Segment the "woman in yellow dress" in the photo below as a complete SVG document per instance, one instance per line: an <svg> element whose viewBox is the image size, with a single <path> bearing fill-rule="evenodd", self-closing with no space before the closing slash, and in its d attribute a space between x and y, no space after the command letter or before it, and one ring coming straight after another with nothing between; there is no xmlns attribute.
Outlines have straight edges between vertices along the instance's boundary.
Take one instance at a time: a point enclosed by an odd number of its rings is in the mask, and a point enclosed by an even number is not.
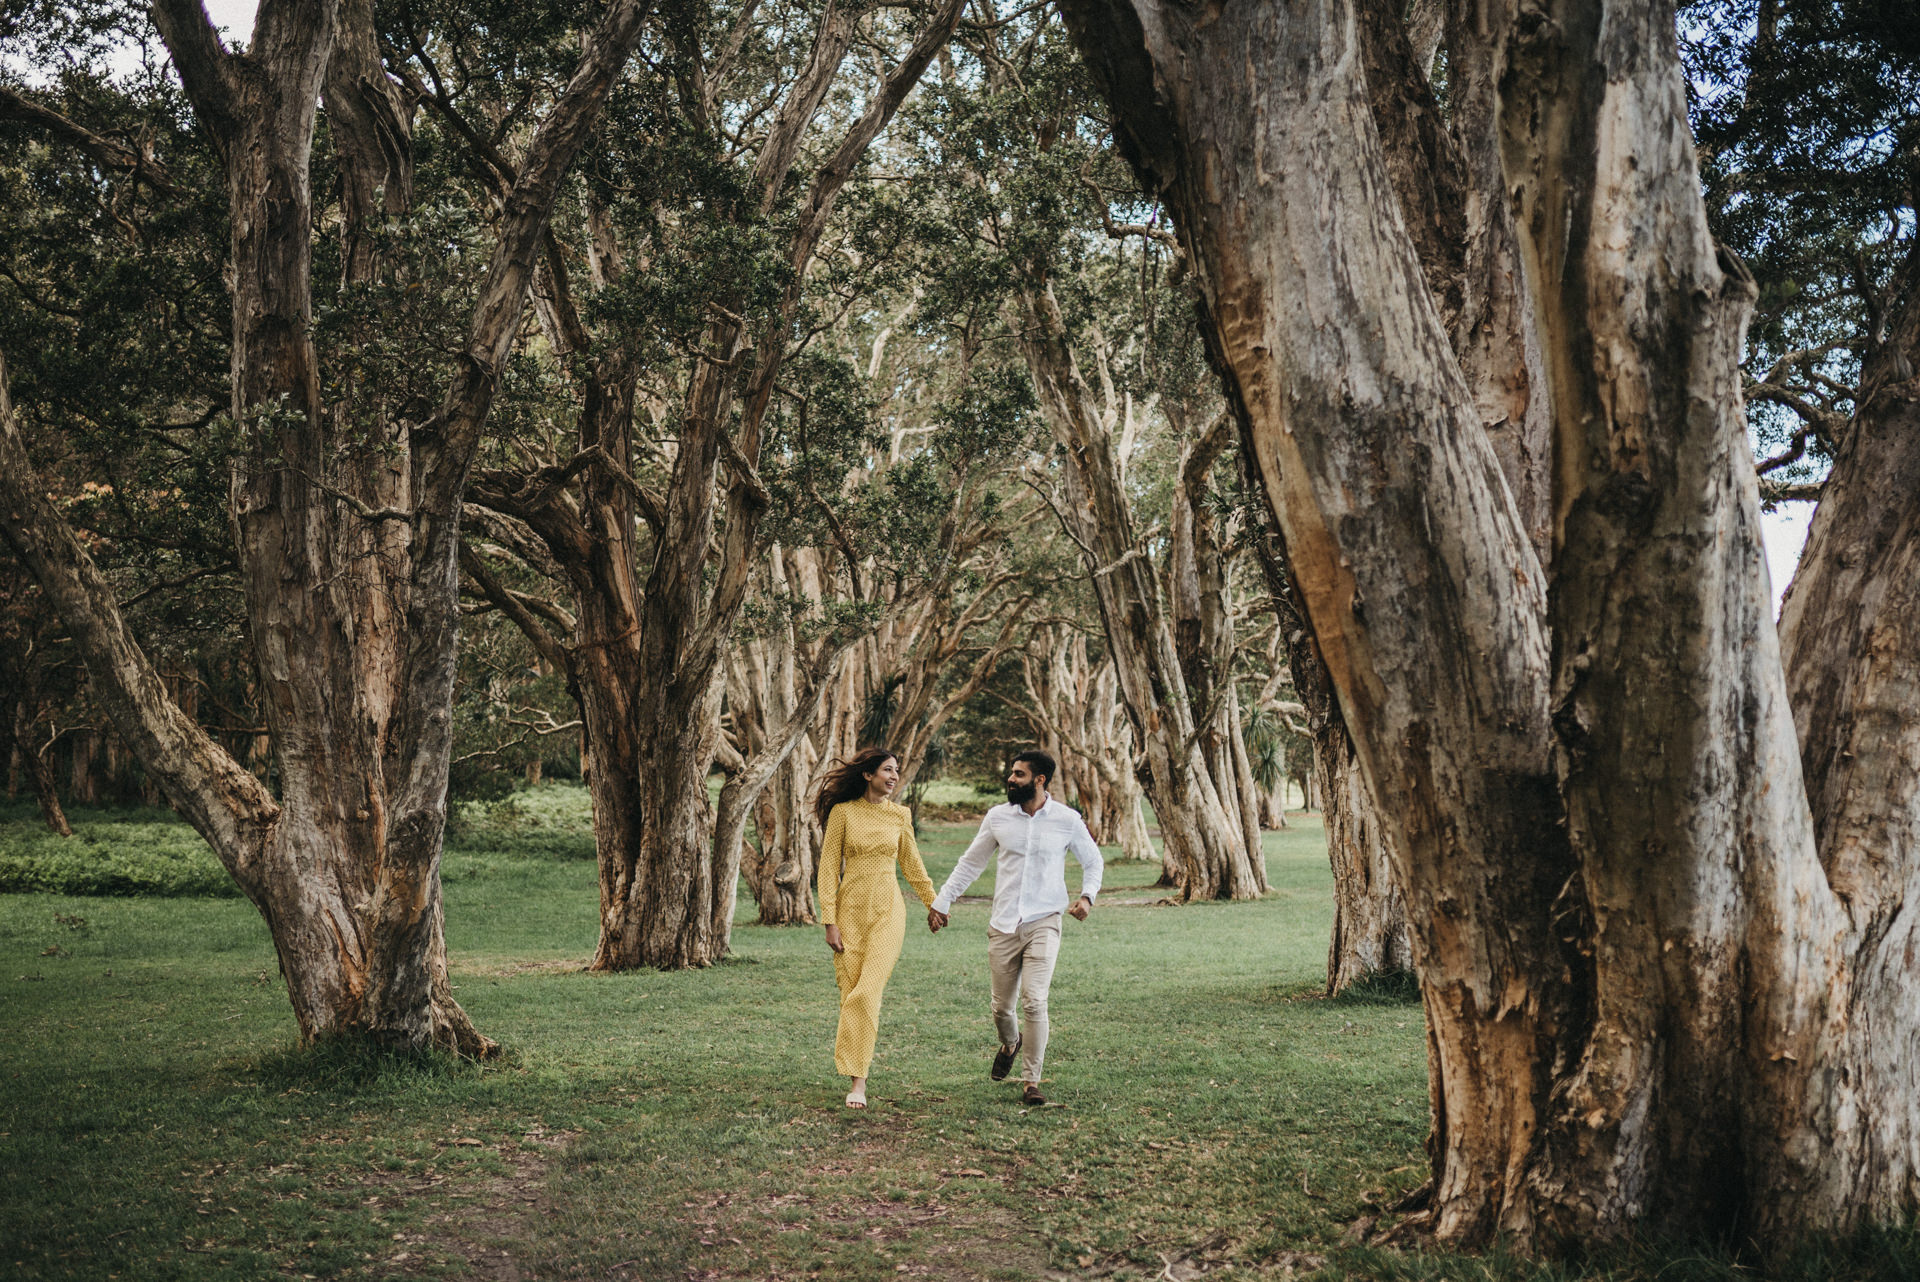
<svg viewBox="0 0 1920 1282"><path fill-rule="evenodd" d="M919 899L930 908L936 893L915 844L911 812L889 799L900 781L898 758L884 748L864 748L829 773L816 799L816 814L826 830L817 879L821 914L842 1000L834 1052L837 1072L852 1079L845 1106L852 1109L866 1108L866 1081L873 1054L883 990L902 950L907 915L894 870L902 869Z"/></svg>

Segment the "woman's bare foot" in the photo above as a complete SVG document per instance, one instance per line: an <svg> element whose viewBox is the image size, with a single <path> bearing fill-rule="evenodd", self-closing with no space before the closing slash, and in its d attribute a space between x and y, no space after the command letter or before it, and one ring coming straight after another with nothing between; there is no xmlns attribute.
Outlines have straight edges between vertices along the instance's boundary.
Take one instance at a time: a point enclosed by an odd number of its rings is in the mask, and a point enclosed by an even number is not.
<svg viewBox="0 0 1920 1282"><path fill-rule="evenodd" d="M852 1087L845 1099L845 1106L850 1109L863 1109L867 1108L866 1091L866 1081L864 1077L850 1079Z"/></svg>

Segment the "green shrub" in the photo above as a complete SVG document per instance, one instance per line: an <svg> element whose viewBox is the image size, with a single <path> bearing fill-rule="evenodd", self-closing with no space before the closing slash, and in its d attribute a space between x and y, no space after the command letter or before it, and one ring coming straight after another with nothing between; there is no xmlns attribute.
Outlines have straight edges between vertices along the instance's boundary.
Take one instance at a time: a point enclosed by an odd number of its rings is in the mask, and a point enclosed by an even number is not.
<svg viewBox="0 0 1920 1282"><path fill-rule="evenodd" d="M69 813L75 836L63 839L44 828L34 807L15 804L0 809L0 893L52 893L79 896L235 897L241 891L197 833L171 812L148 808L118 810L76 809ZM450 823L443 875L450 882L513 874L530 861L592 861L596 854L587 789L578 784L549 784L521 790L499 801L461 803L456 808L458 823Z"/></svg>
<svg viewBox="0 0 1920 1282"><path fill-rule="evenodd" d="M0 826L0 893L39 892L81 896L236 897L241 892L195 830L165 812L143 809L120 812L82 811L72 818L74 837L62 838L35 824L15 822Z"/></svg>

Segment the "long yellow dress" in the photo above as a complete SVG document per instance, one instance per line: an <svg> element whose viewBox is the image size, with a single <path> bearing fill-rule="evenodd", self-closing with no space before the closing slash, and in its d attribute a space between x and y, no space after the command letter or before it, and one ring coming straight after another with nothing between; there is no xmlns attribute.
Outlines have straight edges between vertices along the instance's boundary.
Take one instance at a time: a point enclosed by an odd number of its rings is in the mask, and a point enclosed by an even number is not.
<svg viewBox="0 0 1920 1282"><path fill-rule="evenodd" d="M838 925L844 950L834 955L835 972L842 999L834 1055L837 1073L851 1077L867 1077L874 1050L882 994L902 949L907 917L894 868L900 867L923 904L931 907L936 893L915 844L910 810L894 802L870 802L863 798L836 804L829 813L820 863L818 885L822 925Z"/></svg>

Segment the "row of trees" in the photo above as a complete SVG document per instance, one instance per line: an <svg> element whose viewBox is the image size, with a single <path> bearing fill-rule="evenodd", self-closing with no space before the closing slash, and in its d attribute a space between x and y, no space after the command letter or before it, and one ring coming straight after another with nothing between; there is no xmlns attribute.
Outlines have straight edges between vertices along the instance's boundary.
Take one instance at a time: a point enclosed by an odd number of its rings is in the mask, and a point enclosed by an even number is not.
<svg viewBox="0 0 1920 1282"><path fill-rule="evenodd" d="M742 879L768 922L806 920L816 834L804 801L822 763L866 738L896 743L910 782L931 773L946 742L1033 735L1059 748L1090 821L1129 852L1148 853L1143 801L1159 818L1167 882L1187 897L1250 898L1266 889L1258 838L1294 734L1310 739L1339 893L1329 982L1411 963L1426 995L1435 1123L1426 1224L1447 1241L1588 1239L1634 1228L1738 1230L1770 1239L1914 1210L1920 1022L1903 977L1919 875L1915 674L1916 50L1872 0L1672 8L1643 0L1447 5L1338 0L1201 12L1152 0L1064 0L1065 29L1043 8L614 2L602 9L263 3L247 48L223 47L193 0L155 0L153 63L114 83L71 54L140 35L55 6L20 25L47 83L5 91L11 401L0 392L0 531L26 572L9 584L9 645L30 658L59 644L85 663L88 697L269 920L302 1031L491 1052L447 989L437 867L455 767L577 732L600 856L600 968L703 965L723 955ZM1824 497L1777 645L1761 561L1749 402L1772 496ZM10 734L30 762L44 687L19 685ZM1807 82L1857 80L1847 112L1806 115ZM209 672L245 688L208 715Z"/></svg>
<svg viewBox="0 0 1920 1282"><path fill-rule="evenodd" d="M1102 144L1093 102L1057 24L944 4L927 8L633 9L502 22L461 10L261 12L249 48L226 50L191 3L153 11L166 56L127 84L68 67L35 95L10 90L17 241L7 277L23 302L2 350L20 354L3 436L7 540L36 585L13 618L63 621L66 663L157 787L198 827L272 925L302 1029L489 1050L446 992L436 876L452 773L574 732L593 799L603 898L598 968L705 965L725 953L741 873L769 922L807 920L815 832L804 801L823 762L884 731L918 778L968 701L991 698L1069 761L1079 799L1104 835L1147 857L1146 801L1162 823L1168 884L1187 897L1250 897L1265 889L1257 839L1285 762L1248 753L1241 690L1284 727L1291 693L1244 536L1252 526L1166 229L1113 221L1140 198ZM254 668L226 725L181 694L236 652ZM82 17L56 12L35 33L47 67L81 40Z"/></svg>

